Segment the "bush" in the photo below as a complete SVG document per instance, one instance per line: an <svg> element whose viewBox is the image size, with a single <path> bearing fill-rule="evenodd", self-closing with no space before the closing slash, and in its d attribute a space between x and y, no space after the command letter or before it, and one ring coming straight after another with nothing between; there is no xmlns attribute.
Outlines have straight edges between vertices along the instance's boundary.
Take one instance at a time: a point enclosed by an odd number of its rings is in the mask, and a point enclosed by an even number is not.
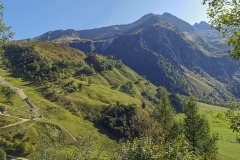
<svg viewBox="0 0 240 160"><path fill-rule="evenodd" d="M84 74L90 76L94 74L95 72L94 68L90 67L84 67L82 71L83 71Z"/></svg>
<svg viewBox="0 0 240 160"><path fill-rule="evenodd" d="M136 105L128 105L128 106L117 103L117 104L107 109L102 112L101 117L97 122L106 129L107 129L109 133L113 134L119 139L123 138L132 140L133 139L140 136L148 136L154 139L154 140L158 140L160 136L161 138L162 132L162 128L158 122L153 119L150 115L151 115L148 111L135 106Z"/></svg>
<svg viewBox="0 0 240 160"><path fill-rule="evenodd" d="M121 148L118 154L119 154L119 157L117 158L124 160L140 160L138 159L144 160L148 160L163 159L163 152L159 146L155 144L151 138L145 137L147 138L137 138L132 142L126 141L128 142L122 143L122 144Z"/></svg>
<svg viewBox="0 0 240 160"><path fill-rule="evenodd" d="M120 91L130 94L133 94L134 93L133 88L133 84L130 80L129 82L125 82L127 83L121 86Z"/></svg>
<svg viewBox="0 0 240 160"><path fill-rule="evenodd" d="M6 155L5 151L1 148L0 149L0 159L2 160L6 160Z"/></svg>
<svg viewBox="0 0 240 160"><path fill-rule="evenodd" d="M0 112L4 113L6 111L6 107L2 106L0 106Z"/></svg>
<svg viewBox="0 0 240 160"><path fill-rule="evenodd" d="M113 69L116 68L121 68L123 66L122 62L114 59L115 58L109 57L106 59L102 59L104 58L99 57L95 54L91 54L85 59L87 60L85 60L87 64L88 64L93 67L95 71L100 73L104 71L108 71Z"/></svg>
<svg viewBox="0 0 240 160"><path fill-rule="evenodd" d="M0 93L4 95L6 98L6 103L12 103L12 99L15 93L10 87L6 86L4 86L0 85Z"/></svg>
<svg viewBox="0 0 240 160"><path fill-rule="evenodd" d="M144 98L155 103L155 104L159 104L159 100L153 95L147 91L143 91L141 94Z"/></svg>
<svg viewBox="0 0 240 160"><path fill-rule="evenodd" d="M134 115L136 115L136 110L135 105L130 105L126 106L121 104L116 104L118 105L111 106L107 109L102 112L102 116L98 122L101 125L111 133L115 135L118 138L122 138L131 139L135 137L139 136L139 132L138 132L136 127L133 123L132 118L133 120Z"/></svg>
<svg viewBox="0 0 240 160"><path fill-rule="evenodd" d="M145 160L162 160L160 159L169 160L184 160L182 159L191 160L195 160L200 159L198 160L203 160L203 158L202 157L198 155L194 155L193 152L189 151L191 147L187 142L186 138L182 135L181 134L174 142L170 143L160 143L156 144L156 143L153 139L149 137L137 138L132 141L134 142L129 142L129 141L122 143L122 144L121 148L117 151L118 155L117 159L126 160L140 160L138 159ZM162 138L162 142L164 141Z"/></svg>
<svg viewBox="0 0 240 160"><path fill-rule="evenodd" d="M179 94L172 93L169 98L170 98L171 103L174 107L177 113L183 113L184 107L187 105L186 98L185 98Z"/></svg>
<svg viewBox="0 0 240 160"><path fill-rule="evenodd" d="M29 138L22 134L19 133L14 136L9 136L6 138L0 138L0 146L3 147L6 153L15 156L26 156L33 152L33 147L29 142Z"/></svg>

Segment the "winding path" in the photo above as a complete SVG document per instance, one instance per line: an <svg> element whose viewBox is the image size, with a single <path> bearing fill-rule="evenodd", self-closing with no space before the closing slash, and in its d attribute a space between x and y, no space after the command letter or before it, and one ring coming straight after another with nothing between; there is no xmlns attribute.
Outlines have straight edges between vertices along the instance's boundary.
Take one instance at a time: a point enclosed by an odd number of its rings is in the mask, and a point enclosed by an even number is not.
<svg viewBox="0 0 240 160"><path fill-rule="evenodd" d="M30 102L28 98L24 92L23 89L18 88L8 83L4 78L0 76L0 84L10 87L13 91L16 91L23 101L27 102L26 103L37 117L40 117L40 115L37 111L34 105Z"/></svg>
<svg viewBox="0 0 240 160"><path fill-rule="evenodd" d="M24 93L23 89L18 88L14 86L13 86L7 82L4 78L0 76L0 84L10 87L10 88L18 93L22 100L24 100L28 106L32 109L33 113L38 117L40 116L35 107L29 100L25 93ZM7 128L29 121L31 119L25 119L21 118L8 115L4 114L3 115L0 111L0 115L6 116L19 119L22 121L15 123L2 127L1 127L2 129ZM54 124L58 126L70 136L73 140L74 141L76 142L77 140L67 129L60 125L56 124ZM14 109L17 110L17 109L18 108ZM20 107L22 107L21 105Z"/></svg>
<svg viewBox="0 0 240 160"><path fill-rule="evenodd" d="M10 87L11 89L15 91L19 90L19 88L13 86L8 83L4 78L0 76L0 84Z"/></svg>
<svg viewBox="0 0 240 160"><path fill-rule="evenodd" d="M21 157L17 157L9 155L7 155L7 159L8 158L19 160L28 160L28 159Z"/></svg>
<svg viewBox="0 0 240 160"><path fill-rule="evenodd" d="M65 128L62 125L58 124L56 122L51 122L51 120L50 119L44 119L45 121L48 121L46 123L50 123L53 124L59 127L60 129L62 129L66 134L70 136L74 142L77 142L77 139ZM43 120L42 122L44 122ZM49 122L48 122L49 121Z"/></svg>
<svg viewBox="0 0 240 160"><path fill-rule="evenodd" d="M14 123L3 127L1 127L1 129L8 128L13 126L18 125L25 122L29 121L31 119L25 119L13 116L4 114L3 115L0 111L0 115L13 118L19 119L22 121Z"/></svg>
<svg viewBox="0 0 240 160"><path fill-rule="evenodd" d="M77 140L67 129L60 125L58 125L61 129L65 131L73 140L73 141L77 142Z"/></svg>

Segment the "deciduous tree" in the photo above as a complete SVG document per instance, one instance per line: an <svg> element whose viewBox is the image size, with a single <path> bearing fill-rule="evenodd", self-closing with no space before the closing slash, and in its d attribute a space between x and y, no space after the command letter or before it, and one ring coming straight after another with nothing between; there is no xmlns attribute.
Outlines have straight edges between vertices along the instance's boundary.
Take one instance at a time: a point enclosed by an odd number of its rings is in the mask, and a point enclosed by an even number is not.
<svg viewBox="0 0 240 160"><path fill-rule="evenodd" d="M227 44L232 47L231 51L231 56L232 56L237 59L239 59L240 57L240 1L238 0L203 0L203 4L208 4L209 8L207 13L210 19L210 22L212 26L221 32L223 36L227 36L228 37Z"/></svg>
<svg viewBox="0 0 240 160"><path fill-rule="evenodd" d="M3 16L4 6L0 1L0 46L2 46L9 41L8 40L8 39L13 37L14 35L13 31L12 33L11 31L11 27L5 25L3 21Z"/></svg>

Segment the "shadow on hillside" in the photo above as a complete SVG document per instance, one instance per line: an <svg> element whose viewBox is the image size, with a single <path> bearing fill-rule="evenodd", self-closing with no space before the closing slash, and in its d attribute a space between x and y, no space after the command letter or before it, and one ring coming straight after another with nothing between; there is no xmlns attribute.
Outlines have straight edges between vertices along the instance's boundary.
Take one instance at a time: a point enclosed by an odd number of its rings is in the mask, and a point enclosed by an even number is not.
<svg viewBox="0 0 240 160"><path fill-rule="evenodd" d="M17 69L14 71L8 68L4 65L1 64L0 67L1 68L7 72L9 74L6 76L14 78L18 78L22 80L23 81L27 82L28 83L24 85L27 86L38 86L40 85L35 82L31 81L31 79L30 79L25 76L19 73L22 73L18 70Z"/></svg>
<svg viewBox="0 0 240 160"><path fill-rule="evenodd" d="M76 72L73 74L73 77L75 77L79 76L86 73L85 72L84 70L80 70Z"/></svg>
<svg viewBox="0 0 240 160"><path fill-rule="evenodd" d="M109 133L106 129L99 125L95 124L94 123L94 127L98 129L98 132L105 135L109 138L115 141L118 141L118 138L113 135L114 134Z"/></svg>

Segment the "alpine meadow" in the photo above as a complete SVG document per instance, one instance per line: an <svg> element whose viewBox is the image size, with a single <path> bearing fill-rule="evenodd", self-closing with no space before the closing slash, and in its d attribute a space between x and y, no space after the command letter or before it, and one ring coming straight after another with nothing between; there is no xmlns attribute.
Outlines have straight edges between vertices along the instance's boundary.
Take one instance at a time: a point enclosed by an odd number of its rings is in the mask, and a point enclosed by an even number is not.
<svg viewBox="0 0 240 160"><path fill-rule="evenodd" d="M89 1L78 0L60 1L40 1L32 2L23 0L15 1L1 0L0 5L0 160L153 160L240 160L240 70L239 66L240 50L240 0L210 0L194 1L186 0L180 2L176 0L170 1L117 0Z"/></svg>

